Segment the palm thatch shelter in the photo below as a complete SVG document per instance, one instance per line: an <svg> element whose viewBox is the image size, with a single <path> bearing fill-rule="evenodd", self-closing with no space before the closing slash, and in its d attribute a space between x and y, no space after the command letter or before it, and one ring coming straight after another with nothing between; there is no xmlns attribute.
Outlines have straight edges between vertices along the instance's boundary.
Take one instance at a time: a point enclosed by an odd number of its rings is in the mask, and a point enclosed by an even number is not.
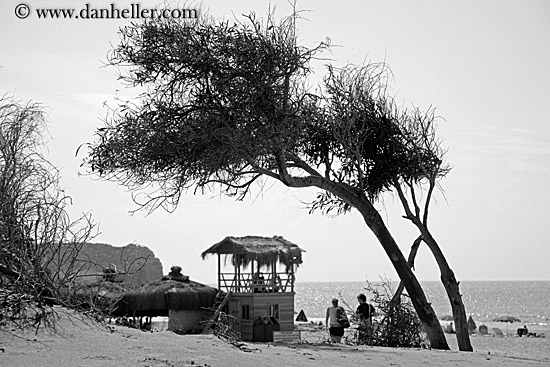
<svg viewBox="0 0 550 367"><path fill-rule="evenodd" d="M108 313L112 313L116 311L117 304L127 290L127 289L123 284L106 281L100 281L92 283L77 284L69 289L64 290L66 297L72 300L74 306L85 309L92 308L98 308Z"/></svg>
<svg viewBox="0 0 550 367"><path fill-rule="evenodd" d="M214 254L218 256L218 288L228 293L224 312L234 317L235 322L232 326L234 330L241 333L243 340L252 341L269 341L272 335L268 336L268 340L262 340L255 331L259 323L274 325L273 328L283 331L292 331L294 327L293 319L294 315L294 291L295 273L302 262L303 249L280 236L269 237L251 236L243 237L228 237L210 247L201 254L203 259Z"/></svg>
<svg viewBox="0 0 550 367"><path fill-rule="evenodd" d="M174 331L189 332L200 328L201 322L207 320L212 313L211 309L214 305L214 301L218 292L215 288L190 280L188 276L181 275L181 267L176 266L171 269L170 274L134 290L125 292L120 303L118 312L132 317L155 316L168 316L168 330Z"/></svg>

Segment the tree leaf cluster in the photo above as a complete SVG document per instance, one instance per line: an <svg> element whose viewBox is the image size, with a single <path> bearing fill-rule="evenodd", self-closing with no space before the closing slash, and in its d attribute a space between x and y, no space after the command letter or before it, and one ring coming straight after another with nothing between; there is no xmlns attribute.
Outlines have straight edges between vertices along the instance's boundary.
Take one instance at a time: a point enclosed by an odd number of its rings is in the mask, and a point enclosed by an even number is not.
<svg viewBox="0 0 550 367"><path fill-rule="evenodd" d="M96 141L91 144L85 164L102 177L120 182L133 189L157 186L147 204L177 206L181 193L191 188L196 192L219 187L224 193L243 198L261 177L272 177L291 187L314 186L323 189L311 206L311 210L346 212L354 205L326 188L335 185L353 195L374 200L400 182L416 183L444 172L443 153L435 139L434 110L400 109L387 91L391 72L385 64L377 63L339 68L329 65L322 85L313 93L307 86L311 61L330 45L324 43L312 48L298 46L295 26L296 14L276 24L271 16L263 25L253 14L236 23L207 21L195 23L183 23L170 19L158 19L131 25L121 30L121 41L110 54L109 63L119 68L122 80L129 85L146 89L135 102L124 101L107 116L104 127L98 129Z"/></svg>

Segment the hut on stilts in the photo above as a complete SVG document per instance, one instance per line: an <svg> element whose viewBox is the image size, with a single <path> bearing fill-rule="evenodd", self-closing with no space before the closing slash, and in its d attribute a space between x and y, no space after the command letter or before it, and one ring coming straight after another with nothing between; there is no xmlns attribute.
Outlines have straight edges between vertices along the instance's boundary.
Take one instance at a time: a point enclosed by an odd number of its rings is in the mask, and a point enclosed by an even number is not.
<svg viewBox="0 0 550 367"><path fill-rule="evenodd" d="M183 333L189 333L201 331L205 321L209 320L218 290L212 287L190 280L189 276L181 275L181 267L173 266L170 273L159 280L152 282L134 290L125 292L119 303L117 313L140 318L145 317L168 316L168 330Z"/></svg>
<svg viewBox="0 0 550 367"><path fill-rule="evenodd" d="M302 260L303 249L279 236L270 237L247 236L245 237L227 237L220 242L213 245L202 253L202 258L215 253L218 257L218 290L225 292L225 297L218 307L217 312L222 310L231 317L233 330L241 334L243 341L268 341L273 340L273 336L269 329L266 333L267 323L272 330L289 331L294 330L294 297L295 273ZM224 260L222 266L222 256Z"/></svg>

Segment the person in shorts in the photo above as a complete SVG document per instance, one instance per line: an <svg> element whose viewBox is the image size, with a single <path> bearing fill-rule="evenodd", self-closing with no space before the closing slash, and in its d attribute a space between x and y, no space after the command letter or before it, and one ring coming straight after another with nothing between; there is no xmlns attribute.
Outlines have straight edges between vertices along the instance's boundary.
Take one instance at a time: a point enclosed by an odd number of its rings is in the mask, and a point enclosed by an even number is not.
<svg viewBox="0 0 550 367"><path fill-rule="evenodd" d="M332 306L327 308L326 315L326 322L325 324L329 331L330 337L332 343L340 343L341 339L344 334L345 330L340 324L338 319L341 315L345 315L345 311L343 307L338 306L338 299L334 298L332 300Z"/></svg>

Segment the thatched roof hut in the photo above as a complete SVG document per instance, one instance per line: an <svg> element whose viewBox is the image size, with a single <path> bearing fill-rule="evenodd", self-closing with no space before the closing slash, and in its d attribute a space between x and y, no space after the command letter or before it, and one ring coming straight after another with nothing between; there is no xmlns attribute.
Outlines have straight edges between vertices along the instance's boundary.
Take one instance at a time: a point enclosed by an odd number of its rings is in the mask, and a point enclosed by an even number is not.
<svg viewBox="0 0 550 367"><path fill-rule="evenodd" d="M105 281L101 281L89 284L82 284L63 291L65 292L64 296L71 299L73 306L84 308L94 307L101 308L105 311L110 311L117 303L127 289L122 284Z"/></svg>
<svg viewBox="0 0 550 367"><path fill-rule="evenodd" d="M242 266L245 268L251 263L255 261L260 267L270 265L275 262L285 265L287 272L291 271L293 265L299 266L302 262L302 252L306 251L280 236L268 237L253 236L237 237L233 237L229 236L212 246L201 254L202 259L211 254L225 255L225 263L230 260L233 266Z"/></svg>
<svg viewBox="0 0 550 367"><path fill-rule="evenodd" d="M138 289L126 292L123 296L120 304L120 308L124 309L126 314L140 316L169 316L169 310L181 311L190 310L194 311L212 307L217 293L217 289L197 282L191 281L188 276L181 275L178 271L182 271L180 267L172 267L171 273L161 279L142 286Z"/></svg>

